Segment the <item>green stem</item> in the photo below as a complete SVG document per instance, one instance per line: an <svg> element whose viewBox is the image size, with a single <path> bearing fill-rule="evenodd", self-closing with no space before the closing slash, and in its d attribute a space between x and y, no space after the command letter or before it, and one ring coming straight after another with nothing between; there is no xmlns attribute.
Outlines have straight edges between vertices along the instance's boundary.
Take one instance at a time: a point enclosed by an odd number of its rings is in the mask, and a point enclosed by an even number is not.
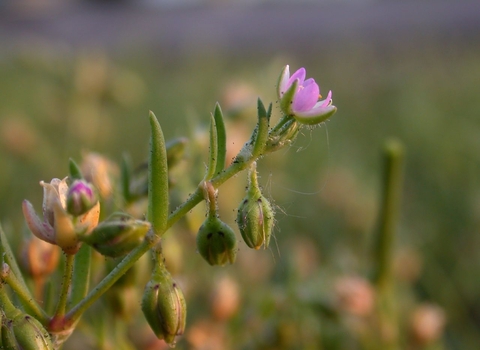
<svg viewBox="0 0 480 350"><path fill-rule="evenodd" d="M24 288L19 280L13 272L8 265L4 264L2 270L2 274L1 279L7 283L19 297L20 301L25 308L28 313L30 314L44 325L48 324L49 317L43 309L37 304L35 300L32 296L29 290Z"/></svg>
<svg viewBox="0 0 480 350"><path fill-rule="evenodd" d="M204 199L203 188L203 181L197 188L195 192L182 204L175 209L169 216L167 224L167 229L169 228L185 215ZM229 179L238 173L248 168L254 160L253 158L237 163L233 163L224 171L215 177L210 181L214 188L218 188L220 186Z"/></svg>
<svg viewBox="0 0 480 350"><path fill-rule="evenodd" d="M72 283L73 270L73 266L75 255L71 254L66 254L65 266L63 275L62 286L60 296L55 313L53 317L54 319L62 317L65 313L68 296L69 291Z"/></svg>
<svg viewBox="0 0 480 350"><path fill-rule="evenodd" d="M208 213L209 217L216 217L217 215L217 208L216 191L215 189L210 182L206 181L202 183L204 184L204 190L205 200L207 201L208 207Z"/></svg>
<svg viewBox="0 0 480 350"><path fill-rule="evenodd" d="M0 285L0 307L2 311L4 311L8 318L13 318L16 316L20 313L21 313L20 310L15 307L8 296L5 288L1 283Z"/></svg>
<svg viewBox="0 0 480 350"><path fill-rule="evenodd" d="M161 239L150 231L149 233L143 242L126 256L103 280L83 299L68 312L65 317L69 321L68 323L74 324L86 310L118 280L122 276L132 267L137 260L141 257Z"/></svg>
<svg viewBox="0 0 480 350"><path fill-rule="evenodd" d="M0 224L0 252L3 256L4 261L8 264L10 268L13 272L21 286L25 291L30 292L26 284L20 269L14 256L5 234Z"/></svg>

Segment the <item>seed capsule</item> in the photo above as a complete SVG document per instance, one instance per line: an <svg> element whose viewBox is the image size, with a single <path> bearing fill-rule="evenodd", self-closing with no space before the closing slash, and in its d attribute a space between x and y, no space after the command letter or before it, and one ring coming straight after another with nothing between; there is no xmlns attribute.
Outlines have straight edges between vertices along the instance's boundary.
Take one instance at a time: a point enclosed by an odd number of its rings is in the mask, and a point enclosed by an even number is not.
<svg viewBox="0 0 480 350"><path fill-rule="evenodd" d="M175 337L184 333L186 322L186 303L183 293L171 276L162 263L155 267L152 278L147 284L145 288L142 300L142 310L148 323L158 338L163 339L169 344L175 345Z"/></svg>
<svg viewBox="0 0 480 350"><path fill-rule="evenodd" d="M27 314L20 313L12 319L8 319L4 318L2 321L1 333L2 349L15 350L19 349L40 350L51 350L53 347L50 337L48 333L39 321Z"/></svg>
<svg viewBox="0 0 480 350"><path fill-rule="evenodd" d="M236 221L242 236L245 242L250 248L259 249L263 244L264 248L268 247L273 228L274 218L274 212L270 203L262 194L258 184L256 169L256 165L254 162L249 171L249 182L247 190L247 194L238 208L237 219Z"/></svg>
<svg viewBox="0 0 480 350"><path fill-rule="evenodd" d="M236 258L237 250L237 243L235 234L230 227L215 216L209 216L201 226L197 235L197 249L201 256L211 265L224 265L227 263L233 264Z"/></svg>
<svg viewBox="0 0 480 350"><path fill-rule="evenodd" d="M251 248L260 249L262 245L266 248L268 247L273 227L273 220L274 216L272 208L267 199L260 194L260 197L247 195L239 207L237 217L237 223L241 234L246 244Z"/></svg>

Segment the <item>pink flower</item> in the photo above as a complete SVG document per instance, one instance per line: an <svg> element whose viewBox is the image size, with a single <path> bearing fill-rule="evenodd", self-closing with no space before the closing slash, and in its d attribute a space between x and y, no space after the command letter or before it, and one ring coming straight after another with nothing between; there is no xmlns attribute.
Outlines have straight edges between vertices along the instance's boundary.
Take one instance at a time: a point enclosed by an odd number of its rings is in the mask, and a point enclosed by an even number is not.
<svg viewBox="0 0 480 350"><path fill-rule="evenodd" d="M332 103L332 91L328 93L326 99L321 100L320 89L318 85L313 78L305 79L306 73L305 68L300 68L290 77L289 66L287 65L283 70L279 78L277 91L281 109L287 115L293 116L299 123L311 125L319 124L327 119L335 113L337 109Z"/></svg>

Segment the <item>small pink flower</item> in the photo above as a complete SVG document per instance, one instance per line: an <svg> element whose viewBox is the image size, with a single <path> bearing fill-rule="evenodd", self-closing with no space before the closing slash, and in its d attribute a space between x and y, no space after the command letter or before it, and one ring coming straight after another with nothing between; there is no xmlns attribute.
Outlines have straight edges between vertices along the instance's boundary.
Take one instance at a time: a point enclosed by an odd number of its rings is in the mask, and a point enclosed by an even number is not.
<svg viewBox="0 0 480 350"><path fill-rule="evenodd" d="M293 116L299 123L311 125L319 124L327 119L335 113L337 109L332 103L332 91L328 93L326 99L321 100L320 89L318 85L313 78L305 79L306 73L305 68L300 68L290 77L289 66L287 65L283 70L279 78L277 91L281 109L287 115Z"/></svg>

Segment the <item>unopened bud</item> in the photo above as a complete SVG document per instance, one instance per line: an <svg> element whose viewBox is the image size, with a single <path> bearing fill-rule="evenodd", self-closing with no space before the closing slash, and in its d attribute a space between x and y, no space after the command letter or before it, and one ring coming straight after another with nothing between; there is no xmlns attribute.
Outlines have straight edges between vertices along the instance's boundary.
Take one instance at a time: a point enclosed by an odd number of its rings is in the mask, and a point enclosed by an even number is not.
<svg viewBox="0 0 480 350"><path fill-rule="evenodd" d="M76 180L69 188L66 201L67 208L67 212L75 216L79 216L87 212L97 204L98 200L95 191L92 185L82 180Z"/></svg>
<svg viewBox="0 0 480 350"><path fill-rule="evenodd" d="M250 179L247 191L247 194L240 205L237 216L237 223L242 236L245 242L250 248L259 249L263 244L264 248L268 247L273 228L274 218L274 212L270 203L262 194L258 185L255 163L251 167L249 174Z"/></svg>
<svg viewBox="0 0 480 350"><path fill-rule="evenodd" d="M152 278L147 284L145 288L142 300L142 310L148 323L158 338L163 339L169 344L174 345L176 336L184 333L186 322L186 305L183 293L164 266L165 265L161 264L155 267Z"/></svg>
<svg viewBox="0 0 480 350"><path fill-rule="evenodd" d="M235 234L230 227L215 216L209 216L201 226L197 235L197 249L201 256L211 265L224 265L227 263L233 264L236 258L237 250L237 243Z"/></svg>
<svg viewBox="0 0 480 350"><path fill-rule="evenodd" d="M38 320L26 314L21 313L12 319L3 319L1 330L2 349L16 349L48 350L53 349L53 347L49 333L45 329Z"/></svg>
<svg viewBox="0 0 480 350"><path fill-rule="evenodd" d="M114 214L108 219L97 226L90 235L81 235L80 240L91 246L100 253L105 256L112 257L120 257L128 253L140 244L152 225L148 222L134 219L126 214Z"/></svg>

